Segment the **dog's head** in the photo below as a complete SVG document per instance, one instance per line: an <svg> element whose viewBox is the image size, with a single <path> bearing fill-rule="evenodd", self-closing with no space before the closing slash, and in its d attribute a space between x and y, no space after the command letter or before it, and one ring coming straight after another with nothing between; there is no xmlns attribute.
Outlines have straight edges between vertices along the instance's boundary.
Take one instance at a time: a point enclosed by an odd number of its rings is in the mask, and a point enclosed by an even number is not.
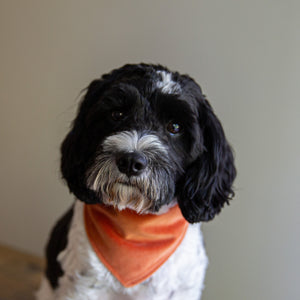
<svg viewBox="0 0 300 300"><path fill-rule="evenodd" d="M90 84L79 108L78 114L69 133L66 137L61 148L62 153L61 168L63 176L67 182L70 190L77 198L87 203L103 203L113 205L119 209L128 207L142 213L158 211L162 206L177 200L184 217L191 223L210 220L217 214L233 195L232 184L236 174L232 152L227 142L221 125L197 83L188 76L172 72L159 65L137 64L139 65L127 65L108 74Z"/></svg>

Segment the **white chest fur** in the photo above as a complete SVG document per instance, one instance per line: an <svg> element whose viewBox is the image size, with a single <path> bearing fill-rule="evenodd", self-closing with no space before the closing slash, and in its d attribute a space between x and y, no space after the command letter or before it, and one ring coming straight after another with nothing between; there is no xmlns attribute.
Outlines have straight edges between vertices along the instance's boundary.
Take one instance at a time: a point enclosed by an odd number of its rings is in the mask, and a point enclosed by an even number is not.
<svg viewBox="0 0 300 300"><path fill-rule="evenodd" d="M181 244L170 258L149 278L140 284L130 288L123 287L115 277L108 271L95 254L89 242L84 228L83 211L84 204L77 200L74 207L74 213L68 237L68 243L66 249L60 253L58 258L64 271L64 275L60 278L58 288L53 291L45 277L37 295L37 299L44 300L118 300L124 299L161 300L169 299L178 300L187 299L191 300L195 299L199 300L202 292L205 273L208 261L206 255L203 245L202 236L199 224L189 226L185 237Z"/></svg>

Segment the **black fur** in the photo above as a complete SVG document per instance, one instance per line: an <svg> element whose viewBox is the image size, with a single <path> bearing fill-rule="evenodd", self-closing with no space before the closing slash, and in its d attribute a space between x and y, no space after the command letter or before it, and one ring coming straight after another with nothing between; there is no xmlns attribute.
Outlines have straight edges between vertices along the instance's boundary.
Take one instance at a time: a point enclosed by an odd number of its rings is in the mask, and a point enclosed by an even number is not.
<svg viewBox="0 0 300 300"><path fill-rule="evenodd" d="M208 221L214 218L214 216L220 212L225 203L229 204L229 199L234 196L232 185L236 175L236 170L234 166L234 160L232 151L226 140L221 124L213 112L212 108L206 100L199 101L199 122L203 137L204 144L203 150L193 163L190 164L186 170L185 174L180 180L178 191L178 202L184 217L191 223L202 221Z"/></svg>
<svg viewBox="0 0 300 300"><path fill-rule="evenodd" d="M232 185L236 175L232 151L226 139L221 125L197 83L187 75L171 72L162 66L154 65L140 64L136 65L126 65L109 73L94 81L88 87L71 130L64 141L61 148L62 157L61 164L61 170L71 192L79 199L87 203L101 203L101 196L88 188L86 174L88 169L93 165L96 154L101 150L101 144L105 137L120 131L133 129L156 134L169 149L169 161L174 171L174 188L170 198L176 196L183 215L190 223L212 220L233 195ZM162 79L160 71L171 73L172 81L180 85L180 90L175 90L171 93L164 93L156 85ZM183 126L184 130L180 135L173 136L166 132L166 125L171 119ZM128 116L121 122L115 122L110 118L112 110L124 110ZM156 205L156 209L172 199L165 199Z"/></svg>
<svg viewBox="0 0 300 300"><path fill-rule="evenodd" d="M66 248L68 240L67 238L70 225L73 215L73 207L66 212L63 217L60 218L52 230L46 249L46 257L47 261L46 272L46 276L54 290L58 285L58 280L64 273L59 262L58 263L57 257L60 252Z"/></svg>

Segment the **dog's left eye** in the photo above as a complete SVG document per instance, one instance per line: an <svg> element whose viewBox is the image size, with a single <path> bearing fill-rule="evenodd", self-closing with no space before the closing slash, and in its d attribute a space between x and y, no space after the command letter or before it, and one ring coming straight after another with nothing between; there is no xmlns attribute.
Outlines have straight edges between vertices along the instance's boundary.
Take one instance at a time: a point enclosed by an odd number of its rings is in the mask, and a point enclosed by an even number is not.
<svg viewBox="0 0 300 300"><path fill-rule="evenodd" d="M177 134L182 133L183 129L183 126L180 124L176 122L172 121L170 121L167 125L167 129L169 133L173 135Z"/></svg>
<svg viewBox="0 0 300 300"><path fill-rule="evenodd" d="M116 121L120 121L120 120L124 119L125 115L124 112L120 111L113 111L111 114L112 119Z"/></svg>

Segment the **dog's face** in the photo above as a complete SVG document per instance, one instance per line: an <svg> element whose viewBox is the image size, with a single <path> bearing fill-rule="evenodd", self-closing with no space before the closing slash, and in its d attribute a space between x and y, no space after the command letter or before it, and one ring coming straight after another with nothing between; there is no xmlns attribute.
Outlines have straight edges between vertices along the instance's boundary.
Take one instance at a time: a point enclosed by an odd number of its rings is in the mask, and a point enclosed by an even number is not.
<svg viewBox="0 0 300 300"><path fill-rule="evenodd" d="M232 185L236 173L234 166L232 152L227 142L221 125L208 102L202 94L200 87L190 77L171 72L164 67L151 65L141 64L137 65L127 65L110 73L91 83L82 102L72 128L62 145L62 173L67 182L71 192L79 199L87 203L103 203L112 205L119 209L130 208L142 213L159 211L162 206L177 200L184 217L191 223L210 220L217 214L233 194Z"/></svg>

